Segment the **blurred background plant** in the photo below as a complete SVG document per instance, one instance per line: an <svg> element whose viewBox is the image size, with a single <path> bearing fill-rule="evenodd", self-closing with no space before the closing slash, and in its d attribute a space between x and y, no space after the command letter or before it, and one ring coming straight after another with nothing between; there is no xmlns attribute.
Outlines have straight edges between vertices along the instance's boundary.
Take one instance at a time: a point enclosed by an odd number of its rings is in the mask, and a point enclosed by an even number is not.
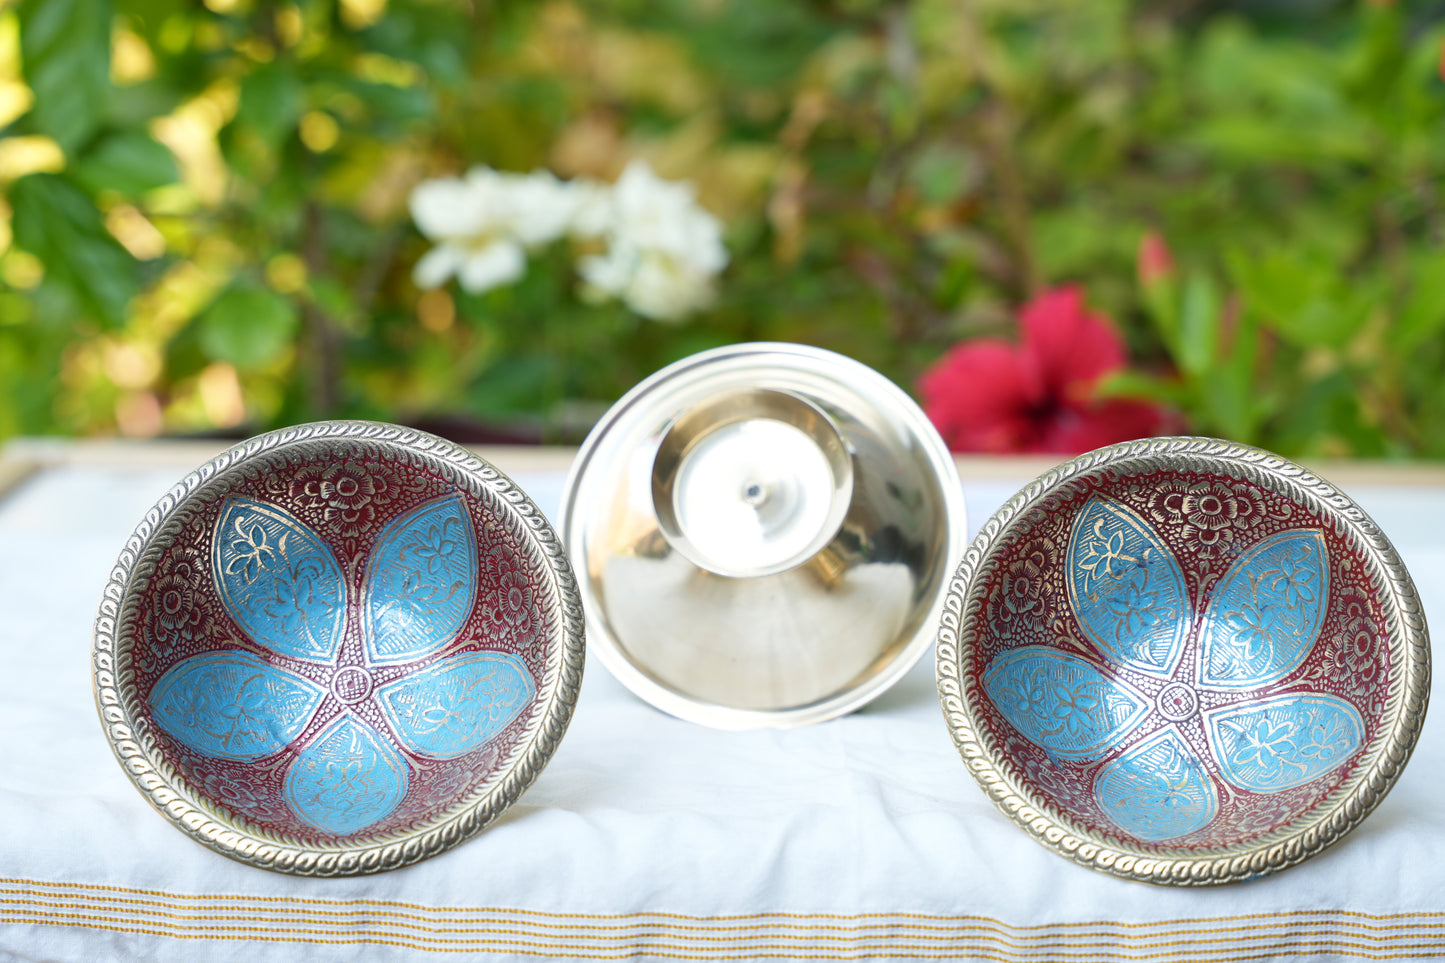
<svg viewBox="0 0 1445 963"><path fill-rule="evenodd" d="M748 0L543 0L0 0L0 438L18 433L237 434L320 417L369 417L420 424L464 440L575 440L608 403L656 367L706 347L748 339L797 340L848 353L911 387L958 342L1020 342L1020 308L1066 283L1124 341L1131 362L1086 385L1092 411L1119 397L1168 406L1184 429L1254 442L1291 455L1445 457L1445 3L1338 0L818 0L809 4ZM484 168L503 178L611 185L637 160L723 226L688 298L649 302L628 294L640 256L613 237L532 244L497 284L470 284L436 223L408 206L420 184Z"/></svg>

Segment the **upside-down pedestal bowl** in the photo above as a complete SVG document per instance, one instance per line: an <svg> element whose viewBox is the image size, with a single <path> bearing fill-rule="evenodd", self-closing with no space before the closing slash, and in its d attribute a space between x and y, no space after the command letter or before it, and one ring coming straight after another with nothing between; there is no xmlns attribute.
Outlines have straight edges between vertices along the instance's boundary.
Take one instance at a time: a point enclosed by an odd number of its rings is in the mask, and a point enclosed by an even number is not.
<svg viewBox="0 0 1445 963"><path fill-rule="evenodd" d="M1423 722L1429 687L1428 636L1419 598L1399 557L1374 522L1346 496L1309 472L1265 451L1209 439L1164 438L1102 448L1052 469L1017 494L987 522L966 553L948 593L937 648L939 687L945 717L965 763L995 804L1041 843L1090 868L1149 882L1198 885L1250 879L1297 863L1333 843L1360 822L1390 789L1405 765Z"/></svg>
<svg viewBox="0 0 1445 963"><path fill-rule="evenodd" d="M536 506L507 478L466 450L424 433L366 422L326 422L271 432L225 452L175 485L146 516L122 550L106 586L94 636L93 674L100 719L122 766L149 802L189 836L227 856L263 868L304 875L349 875L392 869L433 855L483 830L527 788L557 748L575 704L585 654L580 599L560 542Z"/></svg>

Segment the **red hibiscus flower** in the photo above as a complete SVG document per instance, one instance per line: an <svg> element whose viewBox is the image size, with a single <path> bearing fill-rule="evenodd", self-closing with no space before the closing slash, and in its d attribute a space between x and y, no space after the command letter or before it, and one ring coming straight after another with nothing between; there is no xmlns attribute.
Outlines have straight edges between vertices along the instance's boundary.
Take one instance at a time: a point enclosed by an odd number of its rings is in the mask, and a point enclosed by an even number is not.
<svg viewBox="0 0 1445 963"><path fill-rule="evenodd" d="M1105 318L1086 311L1081 290L1074 285L1045 291L1020 311L1022 339L1019 345L995 339L978 339L954 347L922 376L918 384L925 411L953 451L1077 454L1116 442L1158 434L1167 424L1162 409L1140 401L1096 398L1095 390L1101 378L1124 367L1127 358L1123 342Z"/></svg>

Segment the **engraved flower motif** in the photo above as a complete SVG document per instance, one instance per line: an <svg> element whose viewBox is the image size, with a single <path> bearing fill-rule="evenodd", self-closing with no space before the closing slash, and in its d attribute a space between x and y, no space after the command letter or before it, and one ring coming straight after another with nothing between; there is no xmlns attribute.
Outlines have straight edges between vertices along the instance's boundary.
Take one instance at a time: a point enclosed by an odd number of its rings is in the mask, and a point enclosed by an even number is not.
<svg viewBox="0 0 1445 963"><path fill-rule="evenodd" d="M1224 614L1224 619L1235 632L1236 646L1243 650L1245 657L1252 660L1262 656L1268 658L1272 656L1272 646L1277 628L1275 611L1272 606L1262 606L1247 601L1241 603L1238 609Z"/></svg>
<svg viewBox="0 0 1445 963"><path fill-rule="evenodd" d="M1263 503L1246 485L1212 481L1161 488L1152 499L1149 512L1152 519L1158 523L1177 526L1186 543L1204 560L1226 557L1241 534L1262 520L1266 514Z"/></svg>
<svg viewBox="0 0 1445 963"><path fill-rule="evenodd" d="M480 749L524 711L536 690L530 672L518 657L500 652L445 653L461 636L475 606L478 551L473 527L459 496L436 498L399 517L380 532L365 559L361 592L353 590L332 547L280 505L232 496L220 508L212 570L223 607L247 638L248 647L206 653L181 660L156 681L148 697L154 723L199 757L283 767L283 804L297 820L327 835L347 836L375 826L396 811L408 795L415 760L453 759ZM330 666L333 678L404 663L412 669L384 683L355 690L360 701L333 695L299 664ZM317 495L368 507L376 487L354 484L354 473L328 470L315 478ZM360 624L366 668L338 663L346 625ZM238 793L218 786L210 798L240 809L254 808ZM177 602L163 590L156 605L163 614ZM378 713L387 723L381 730L366 720ZM403 607L410 617L399 622L395 614ZM361 712L368 701L378 712Z"/></svg>
<svg viewBox="0 0 1445 963"><path fill-rule="evenodd" d="M1194 788L1189 777L1189 768L1186 761L1171 747L1162 767L1141 781L1133 791L1119 796L1118 802L1161 813L1167 818L1175 817L1195 802Z"/></svg>
<svg viewBox="0 0 1445 963"><path fill-rule="evenodd" d="M322 498L328 505L341 509L354 509L371 503L378 491L378 486L385 484L382 476L366 468L347 463L328 466L320 477L319 492Z"/></svg>
<svg viewBox="0 0 1445 963"><path fill-rule="evenodd" d="M1293 750L1294 727L1287 723L1276 724L1267 718L1262 718L1250 725L1240 726L1230 725L1240 736L1237 750L1232 754L1232 761L1239 765L1249 765L1270 766L1277 765L1281 756Z"/></svg>
<svg viewBox="0 0 1445 963"><path fill-rule="evenodd" d="M448 519L443 525L430 527L418 536L414 550L416 558L424 565L428 573L435 573L439 567L445 566L457 553L459 546L454 529L458 527L454 520Z"/></svg>
<svg viewBox="0 0 1445 963"><path fill-rule="evenodd" d="M1092 575L1097 579L1118 579L1124 574L1125 566L1139 560L1124 553L1124 531L1103 532L1101 519L1092 537L1088 541L1082 554L1077 561L1078 567Z"/></svg>
<svg viewBox="0 0 1445 963"><path fill-rule="evenodd" d="M274 808L265 797L257 793L248 785L209 768L191 767L191 777L198 780L206 795L233 811L244 813L255 818L274 818Z"/></svg>
<svg viewBox="0 0 1445 963"><path fill-rule="evenodd" d="M1022 620L1027 621L1035 618L1041 613L1042 601L1036 583L1028 578L1010 575L1003 581L1001 617L1006 621Z"/></svg>
<svg viewBox="0 0 1445 963"><path fill-rule="evenodd" d="M1174 613L1161 604L1159 593L1146 591L1147 581L1136 577L1121 585L1117 591L1107 596L1105 603L1112 614L1118 617L1120 634L1135 636L1158 625L1167 617L1173 617Z"/></svg>
<svg viewBox="0 0 1445 963"><path fill-rule="evenodd" d="M273 500L289 503L297 507L312 509L318 508L326 503L321 491L321 477L325 467L318 465L305 465L298 468L292 473L275 473L267 476L263 483L266 494Z"/></svg>
<svg viewBox="0 0 1445 963"><path fill-rule="evenodd" d="M1316 601L1316 571L1311 567L1310 548L1306 545L1297 553L1287 553L1279 561L1276 569L1263 573L1262 577L1269 580L1271 590L1284 596L1286 607L1297 608Z"/></svg>
<svg viewBox="0 0 1445 963"><path fill-rule="evenodd" d="M1040 622L1044 613L1045 575L1057 552L1053 541L1045 538L1037 540L1021 551L1020 557L1009 562L1001 589L1001 601L994 603L995 616L1006 624L1015 622L1029 624Z"/></svg>
<svg viewBox="0 0 1445 963"><path fill-rule="evenodd" d="M517 569L501 573L498 580L498 599L496 610L501 620L512 626L516 627L526 624L529 618L529 610L532 599L531 587L526 578Z"/></svg>
<svg viewBox="0 0 1445 963"><path fill-rule="evenodd" d="M1364 747L1364 720L1353 702L1307 687L1308 679L1290 678L1318 642L1330 589L1324 535L1313 529L1290 529L1255 541L1195 600L1176 559L1148 521L1122 504L1095 495L1076 514L1064 554L1074 616L1093 653L1037 644L1008 648L996 655L984 672L984 689L1014 730L1055 758L1100 765L1092 771L1094 805L1127 835L1149 843L1178 839L1209 827L1221 808L1220 781L1231 787L1228 799L1287 792L1329 775ZM1170 493L1153 505L1202 532L1241 531L1259 517L1258 502L1229 486L1213 484ZM1355 659L1377 668L1373 639L1362 609L1343 640L1331 640L1331 656L1341 667ZM1126 679L1141 674L1189 695L1202 708L1190 714L1164 713Z"/></svg>
<svg viewBox="0 0 1445 963"><path fill-rule="evenodd" d="M335 526L343 537L354 538L369 530L376 518L377 502L386 489L386 476L346 462L325 468L316 484L316 490L324 506L323 517L326 522Z"/></svg>
<svg viewBox="0 0 1445 963"><path fill-rule="evenodd" d="M1063 730L1072 736L1093 727L1095 723L1094 714L1102 702L1098 697L1087 692L1083 687L1073 688L1064 684L1054 684L1052 688L1052 717L1061 722Z"/></svg>
<svg viewBox="0 0 1445 963"><path fill-rule="evenodd" d="M260 523L247 524L246 520L238 518L234 523L234 535L230 544L230 556L226 564L226 575L240 574L248 582L254 582L261 572L273 570L276 566L278 551L285 552L284 540L280 546L272 545L266 528Z"/></svg>
<svg viewBox="0 0 1445 963"><path fill-rule="evenodd" d="M152 636L157 654L167 656L178 645L193 641L203 636L204 616L199 603L195 566L189 561L168 557L162 566L155 584L154 595L156 599L152 620Z"/></svg>
<svg viewBox="0 0 1445 963"><path fill-rule="evenodd" d="M488 589L493 602L488 614L494 625L506 631L524 632L531 626L532 618L533 593L530 581L516 559L509 555L493 552L485 560Z"/></svg>

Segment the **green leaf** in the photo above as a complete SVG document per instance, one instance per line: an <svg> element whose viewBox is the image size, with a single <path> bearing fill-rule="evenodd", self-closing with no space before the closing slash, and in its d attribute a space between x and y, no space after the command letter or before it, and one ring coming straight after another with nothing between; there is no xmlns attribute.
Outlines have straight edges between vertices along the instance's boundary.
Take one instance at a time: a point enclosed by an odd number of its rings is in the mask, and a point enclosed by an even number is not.
<svg viewBox="0 0 1445 963"><path fill-rule="evenodd" d="M1388 335L1391 347L1400 352L1408 352L1424 343L1445 328L1445 252L1430 252L1419 257L1415 266L1413 288Z"/></svg>
<svg viewBox="0 0 1445 963"><path fill-rule="evenodd" d="M299 316L295 306L290 300L264 287L243 281L229 287L197 318L199 347L210 360L228 362L243 371L259 369L280 359L289 347L299 327Z"/></svg>
<svg viewBox="0 0 1445 963"><path fill-rule="evenodd" d="M175 182L179 177L179 171L170 150L143 131L134 130L109 135L76 162L73 168L73 177L93 193L108 189L132 196Z"/></svg>
<svg viewBox="0 0 1445 963"><path fill-rule="evenodd" d="M374 116L383 121L402 124L431 118L435 109L431 92L422 87L400 87L389 84L351 79L346 84L349 90L364 101Z"/></svg>
<svg viewBox="0 0 1445 963"><path fill-rule="evenodd" d="M459 6L448 4L410 4L390 3L380 21L364 32L367 47L401 60L413 62L425 68L429 81L444 87L455 88L464 86L470 79L467 69L469 42L473 35L474 22L468 19Z"/></svg>
<svg viewBox="0 0 1445 963"><path fill-rule="evenodd" d="M1255 258L1237 255L1230 259L1232 271L1247 300L1267 326L1285 339L1303 348L1344 348L1362 328L1378 301L1379 287L1377 278L1360 279L1346 285L1336 264L1289 251L1277 250Z"/></svg>
<svg viewBox="0 0 1445 963"><path fill-rule="evenodd" d="M1214 361L1217 354L1219 338L1219 300L1212 279L1200 272L1191 272L1186 279L1179 321L1176 361L1186 373L1197 376L1207 371Z"/></svg>
<svg viewBox="0 0 1445 963"><path fill-rule="evenodd" d="M504 358L489 368L476 382L468 400L470 409L481 417L504 418L541 410L555 400L547 387L556 384L561 373L559 359L549 354L529 354Z"/></svg>
<svg viewBox="0 0 1445 963"><path fill-rule="evenodd" d="M1332 118L1328 124L1320 123L1311 118L1289 118L1262 113L1218 114L1200 121L1190 129L1183 141L1217 155L1221 160L1245 165L1263 162L1274 165L1291 162L1314 166L1325 160L1369 162L1375 154L1371 128L1361 119L1351 116Z"/></svg>
<svg viewBox="0 0 1445 963"><path fill-rule="evenodd" d="M1273 409L1273 396L1268 393L1261 394L1250 373L1240 368L1221 368L1206 373L1201 380L1198 400L1199 406L1209 419L1211 431L1229 439L1251 443L1258 443L1255 433L1259 425Z"/></svg>
<svg viewBox="0 0 1445 963"><path fill-rule="evenodd" d="M39 258L46 267L46 281L62 287L83 311L114 327L123 324L129 301L139 288L139 264L106 230L92 201L78 188L63 177L51 174L34 174L19 179L10 187L15 244Z"/></svg>
<svg viewBox="0 0 1445 963"><path fill-rule="evenodd" d="M1173 378L1166 378L1127 369L1109 374L1095 386L1096 397L1154 401L1173 406L1186 405L1191 399L1191 394L1185 383Z"/></svg>
<svg viewBox="0 0 1445 963"><path fill-rule="evenodd" d="M23 72L35 98L28 116L38 132L52 137L68 156L94 132L105 112L111 88L109 79L111 23L114 13L110 0L24 0L19 7Z"/></svg>
<svg viewBox="0 0 1445 963"><path fill-rule="evenodd" d="M249 128L273 145L294 130L304 106L305 92L301 82L289 68L278 62L257 67L242 83L235 121L237 125Z"/></svg>

